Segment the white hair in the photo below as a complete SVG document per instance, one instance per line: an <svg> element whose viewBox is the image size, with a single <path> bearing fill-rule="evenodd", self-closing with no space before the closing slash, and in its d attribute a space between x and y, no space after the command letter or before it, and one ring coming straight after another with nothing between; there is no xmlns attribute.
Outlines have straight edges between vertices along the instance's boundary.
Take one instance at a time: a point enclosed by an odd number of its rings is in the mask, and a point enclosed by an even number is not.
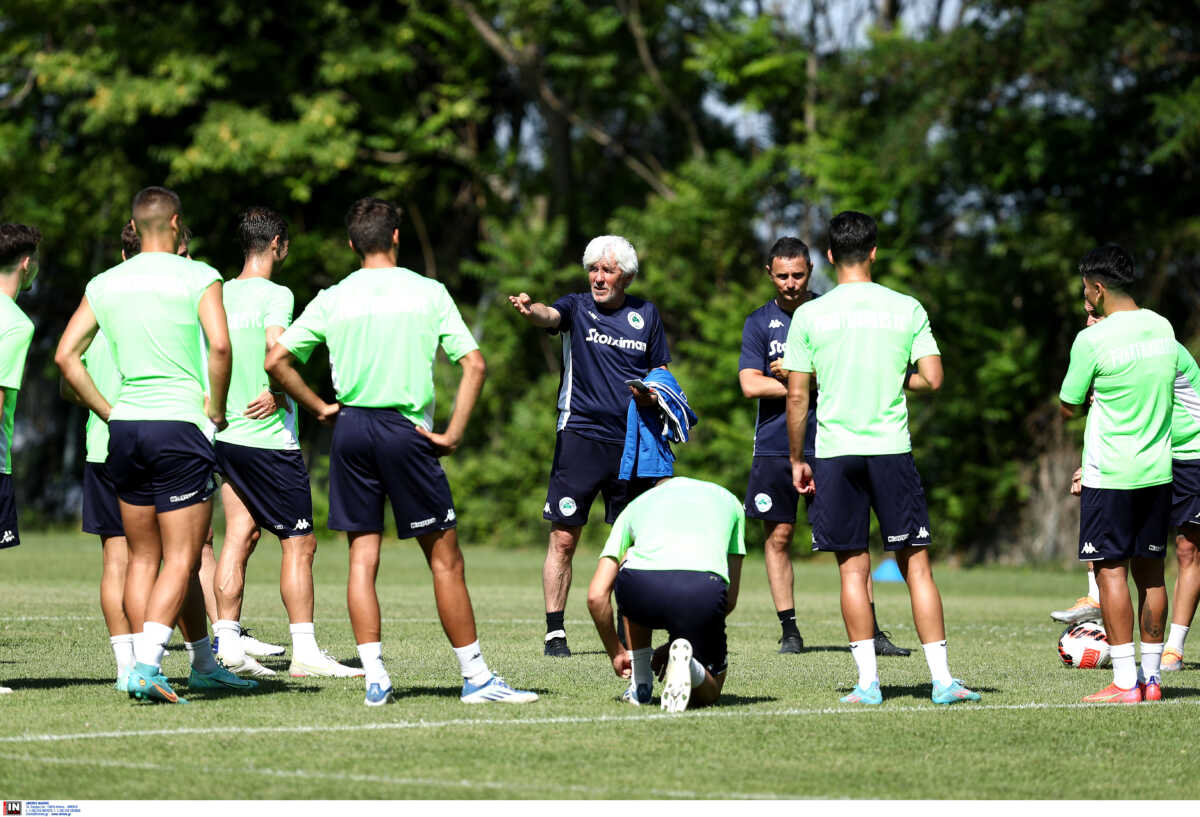
<svg viewBox="0 0 1200 817"><path fill-rule="evenodd" d="M592 239L585 248L582 260L583 268L588 269L607 255L611 254L617 263L623 274L623 281L628 282L638 273L638 259L636 251L630 242L623 237L615 235L603 235Z"/></svg>

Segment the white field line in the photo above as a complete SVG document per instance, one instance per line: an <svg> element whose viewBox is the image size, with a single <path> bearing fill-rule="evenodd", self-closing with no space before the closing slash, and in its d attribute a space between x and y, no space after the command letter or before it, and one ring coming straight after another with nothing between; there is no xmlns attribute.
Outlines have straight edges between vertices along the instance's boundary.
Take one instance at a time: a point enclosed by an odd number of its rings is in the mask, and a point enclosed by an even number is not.
<svg viewBox="0 0 1200 817"><path fill-rule="evenodd" d="M436 721L408 720L361 724L307 725L255 727L241 726L102 731L50 734L31 734L0 736L0 744L27 744L72 741L199 735L312 734L498 726L506 728L527 726L595 724L618 724L624 726L675 719L682 725L693 719L836 716L866 716L920 713L937 717L1013 711L1113 708L1104 704L1030 702L1022 704L964 704L952 707L916 706L846 708L842 707L770 709L766 710L714 709L691 712L682 715L657 713L624 715L566 716L535 718L467 718ZM1200 698L1156 702L1154 708L1200 705Z"/></svg>
<svg viewBox="0 0 1200 817"><path fill-rule="evenodd" d="M543 785L529 783L385 776L370 774L327 772L309 769L273 769L250 766L231 768L203 767L198 768L188 767L193 774L198 773L208 779L229 779L251 775L288 779L317 780L350 783L364 783L406 787L420 786L457 789L563 793L567 792L595 797L613 794L613 789L558 783ZM179 771L177 767L149 763L100 759L39 757L32 755L0 754L0 760L38 765L58 765L109 768L139 771L161 771L173 774ZM648 789L638 787L639 795L668 798L777 799L788 795L769 793L706 792Z"/></svg>

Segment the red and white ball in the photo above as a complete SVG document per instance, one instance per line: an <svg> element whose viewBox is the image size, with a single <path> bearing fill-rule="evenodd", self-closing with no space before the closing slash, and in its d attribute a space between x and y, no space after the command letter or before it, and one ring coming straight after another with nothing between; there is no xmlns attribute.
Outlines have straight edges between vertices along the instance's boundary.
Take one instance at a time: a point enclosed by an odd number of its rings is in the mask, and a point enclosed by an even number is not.
<svg viewBox="0 0 1200 817"><path fill-rule="evenodd" d="M1099 622L1088 621L1075 624L1067 628L1060 637L1058 643L1058 651L1064 666L1083 669L1098 668L1108 666L1110 658L1110 647L1104 626Z"/></svg>

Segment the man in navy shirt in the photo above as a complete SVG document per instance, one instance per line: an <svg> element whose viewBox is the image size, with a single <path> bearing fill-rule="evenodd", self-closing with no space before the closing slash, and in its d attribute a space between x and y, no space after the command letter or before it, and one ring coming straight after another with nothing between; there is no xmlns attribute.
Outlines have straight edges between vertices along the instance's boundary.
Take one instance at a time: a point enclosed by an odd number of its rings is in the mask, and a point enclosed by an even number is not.
<svg viewBox="0 0 1200 817"><path fill-rule="evenodd" d="M793 313L801 305L816 295L809 290L812 268L808 245L796 237L779 237L768 253L766 269L777 295L747 317L744 325L738 377L744 396L758 401L753 460L744 505L747 517L763 520L765 532L765 559L768 580L782 630L779 653L801 653L804 641L796 626L793 589L794 580L790 554L799 496L792 483L786 416L787 371L781 366ZM812 387L805 445L805 456L815 457L816 387ZM907 656L911 651L894 645L876 624L875 647L877 654ZM805 495L806 509L813 496Z"/></svg>
<svg viewBox="0 0 1200 817"><path fill-rule="evenodd" d="M551 522L551 533L543 573L547 629L543 654L556 657L569 657L564 624L564 611L572 575L572 559L595 496L601 492L605 500L605 521L611 524L625 504L654 481L631 480L627 491L617 481L625 437L627 411L631 396L642 405L655 405L652 394L637 393L624 381L643 378L649 370L665 366L671 360L661 318L653 303L625 294L638 269L638 257L631 243L619 236L606 235L595 238L586 247L582 263L587 272L591 291L565 295L549 306L535 301L526 293L508 297L515 309L534 326L563 334L563 370L558 402L557 438L543 517Z"/></svg>

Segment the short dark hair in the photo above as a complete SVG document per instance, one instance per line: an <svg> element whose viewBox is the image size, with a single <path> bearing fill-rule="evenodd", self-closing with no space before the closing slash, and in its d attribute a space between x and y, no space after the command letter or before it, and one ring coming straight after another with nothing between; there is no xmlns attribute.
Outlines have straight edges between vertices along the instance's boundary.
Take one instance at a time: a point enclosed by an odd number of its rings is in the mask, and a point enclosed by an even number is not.
<svg viewBox="0 0 1200 817"><path fill-rule="evenodd" d="M182 216L181 200L177 194L167 188L159 186L151 186L139 191L133 199L131 210L132 218L137 225L139 235L144 235L148 232L158 232L166 228L172 216L177 214Z"/></svg>
<svg viewBox="0 0 1200 817"><path fill-rule="evenodd" d="M125 258L127 260L139 254L141 250L141 242L131 220L123 225L120 236L122 245L122 251Z"/></svg>
<svg viewBox="0 0 1200 817"><path fill-rule="evenodd" d="M379 198L368 197L357 200L348 210L345 220L349 238L355 250L362 256L370 253L390 251L392 245L392 234L400 225L400 210L390 203Z"/></svg>
<svg viewBox="0 0 1200 817"><path fill-rule="evenodd" d="M1107 244L1090 251L1079 262L1079 271L1082 277L1088 281L1103 283L1106 288L1128 294L1131 287L1138 278L1132 257L1122 248L1115 244Z"/></svg>
<svg viewBox="0 0 1200 817"><path fill-rule="evenodd" d="M768 270L772 265L775 258L796 258L801 257L805 259L810 269L812 268L812 261L808 245L801 239L789 236L785 236L776 240L768 252L766 263Z"/></svg>
<svg viewBox="0 0 1200 817"><path fill-rule="evenodd" d="M844 265L863 263L869 259L871 250L877 246L877 227L874 219L863 213L855 211L843 211L832 218L829 227L829 248L835 264Z"/></svg>
<svg viewBox="0 0 1200 817"><path fill-rule="evenodd" d="M7 267L16 263L26 256L32 256L36 254L42 235L37 228L15 223L2 223L0 227L0 267Z"/></svg>
<svg viewBox="0 0 1200 817"><path fill-rule="evenodd" d="M272 240L278 235L281 244L288 241L288 223L281 215L267 207L256 206L243 211L239 217L238 233L243 253L247 256L263 252L268 249Z"/></svg>

